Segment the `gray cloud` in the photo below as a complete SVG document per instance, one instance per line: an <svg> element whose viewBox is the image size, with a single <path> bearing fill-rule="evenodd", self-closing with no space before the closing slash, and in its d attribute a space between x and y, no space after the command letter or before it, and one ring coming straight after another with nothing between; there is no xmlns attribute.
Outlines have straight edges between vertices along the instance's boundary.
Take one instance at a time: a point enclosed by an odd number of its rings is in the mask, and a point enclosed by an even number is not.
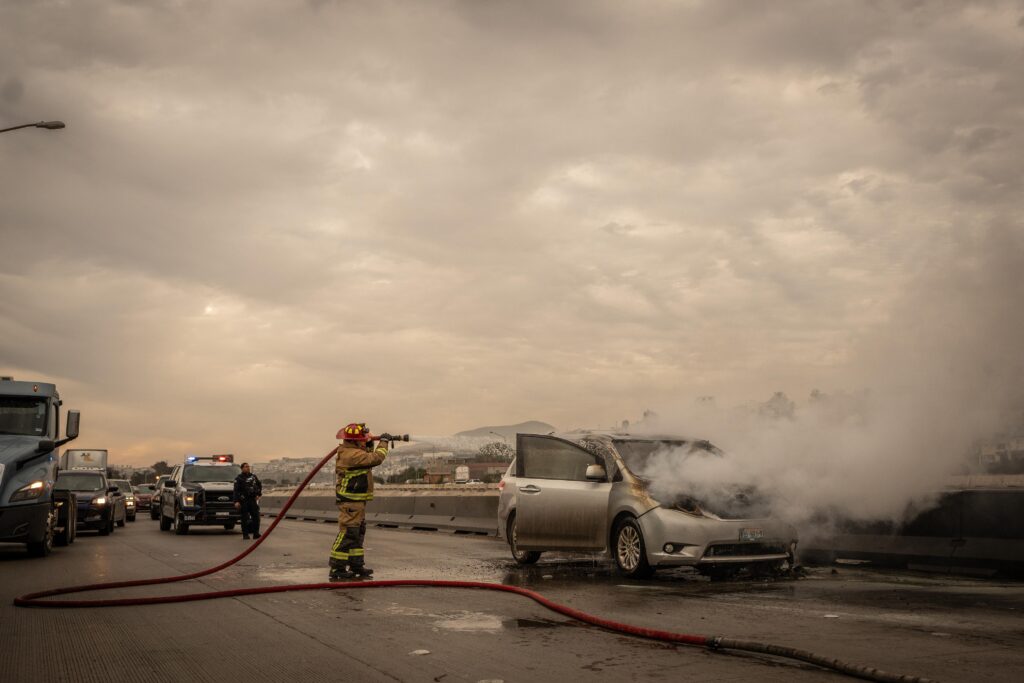
<svg viewBox="0 0 1024 683"><path fill-rule="evenodd" d="M956 242L998 223L1020 231L1022 84L1018 3L914 3L532 3L97 3L7 3L0 10L0 115L11 123L62 117L69 129L4 134L0 221L0 365L6 374L58 378L70 402L86 407L90 438L117 445L135 458L233 446L248 457L322 450L336 422L355 416L432 434L497 421L539 418L567 426L610 422L642 406L708 392L740 401L783 387L797 394L819 384L861 385L849 360L892 316L901 292L937 262L959 263Z"/></svg>

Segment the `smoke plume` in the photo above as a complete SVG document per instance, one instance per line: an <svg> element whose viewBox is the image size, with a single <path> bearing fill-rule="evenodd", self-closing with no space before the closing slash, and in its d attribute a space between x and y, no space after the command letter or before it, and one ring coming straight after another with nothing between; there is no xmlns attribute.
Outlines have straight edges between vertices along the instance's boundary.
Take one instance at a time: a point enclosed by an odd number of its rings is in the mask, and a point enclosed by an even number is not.
<svg viewBox="0 0 1024 683"><path fill-rule="evenodd" d="M660 417L644 421L645 431L678 433L709 440L726 451L726 457L690 457L681 462L678 454L664 453L650 461L646 473L657 496L720 496L737 485L750 485L769 497L777 514L801 526L801 534L810 535L822 519L901 520L913 509L926 508L952 475L968 467L968 456L979 440L1024 427L1024 241L1018 228L989 229L950 245L945 255L913 275L882 326L866 331L856 343L848 377L825 379L842 381L844 389L825 390L795 404L779 394L767 403L735 409L717 408L710 400L659 411Z"/></svg>

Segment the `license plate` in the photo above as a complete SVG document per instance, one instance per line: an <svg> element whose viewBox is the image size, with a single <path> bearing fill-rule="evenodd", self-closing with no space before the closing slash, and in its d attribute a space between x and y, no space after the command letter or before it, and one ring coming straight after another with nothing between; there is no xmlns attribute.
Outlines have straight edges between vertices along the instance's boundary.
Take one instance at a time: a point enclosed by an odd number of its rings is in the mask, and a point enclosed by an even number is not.
<svg viewBox="0 0 1024 683"><path fill-rule="evenodd" d="M755 541L763 538L763 530L759 528L741 528L739 534L739 540L742 542Z"/></svg>
<svg viewBox="0 0 1024 683"><path fill-rule="evenodd" d="M185 521L195 521L196 518L195 515L185 515L183 516Z"/></svg>
<svg viewBox="0 0 1024 683"><path fill-rule="evenodd" d="M230 513L228 512L216 512L216 516L219 517L224 517L229 516Z"/></svg>

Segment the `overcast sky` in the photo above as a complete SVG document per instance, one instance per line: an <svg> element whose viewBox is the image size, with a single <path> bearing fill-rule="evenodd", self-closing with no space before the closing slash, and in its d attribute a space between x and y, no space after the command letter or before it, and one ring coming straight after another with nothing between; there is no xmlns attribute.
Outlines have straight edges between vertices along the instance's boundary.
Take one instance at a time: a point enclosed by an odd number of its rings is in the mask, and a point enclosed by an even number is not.
<svg viewBox="0 0 1024 683"><path fill-rule="evenodd" d="M810 390L864 389L864 349L893 334L894 317L920 308L911 294L941 273L1009 253L1010 283L1021 247L1024 84L1024 6L1018 2L368 2L292 1L64 2L0 1L0 127L44 119L66 120L65 131L21 130L0 137L0 372L20 378L55 381L67 406L83 410L82 447L109 447L114 462L143 464L184 454L232 451L247 459L324 454L341 424L359 419L376 429L439 435L477 426L540 419L564 428L606 425L711 393L724 405L764 399L779 389L800 401Z"/></svg>

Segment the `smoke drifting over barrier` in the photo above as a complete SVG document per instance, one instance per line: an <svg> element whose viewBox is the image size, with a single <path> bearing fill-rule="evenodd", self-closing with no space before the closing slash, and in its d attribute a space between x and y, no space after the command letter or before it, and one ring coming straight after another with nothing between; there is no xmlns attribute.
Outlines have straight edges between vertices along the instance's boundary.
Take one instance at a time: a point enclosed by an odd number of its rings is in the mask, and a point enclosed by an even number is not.
<svg viewBox="0 0 1024 683"><path fill-rule="evenodd" d="M992 229L950 246L946 257L914 277L883 325L867 332L856 342L851 374L839 380L851 389L814 395L788 414L751 408L726 410L707 402L659 410L661 417L643 424L652 433L679 433L710 440L727 452L727 458L690 457L680 466L678 454L666 453L652 460L647 471L657 496L691 495L714 497L736 484L753 485L773 498L777 513L800 525L805 536L814 532L813 520L838 518L898 520L927 505L943 487L949 474L964 470L970 449L981 439L1024 427L1024 245L1018 229Z"/></svg>

